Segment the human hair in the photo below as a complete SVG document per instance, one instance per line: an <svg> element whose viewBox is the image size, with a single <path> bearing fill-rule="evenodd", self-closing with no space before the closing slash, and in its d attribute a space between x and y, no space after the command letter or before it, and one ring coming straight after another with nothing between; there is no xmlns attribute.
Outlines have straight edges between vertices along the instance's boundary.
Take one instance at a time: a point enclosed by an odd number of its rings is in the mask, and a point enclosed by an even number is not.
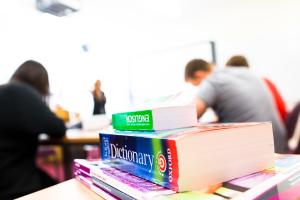
<svg viewBox="0 0 300 200"><path fill-rule="evenodd" d="M194 78L196 72L199 71L203 71L207 72L211 71L211 64L206 61L202 59L194 59L190 61L189 61L186 66L185 69L185 81L186 81L190 78Z"/></svg>
<svg viewBox="0 0 300 200"><path fill-rule="evenodd" d="M239 67L249 67L248 61L247 60L244 56L240 55L237 55L233 56L227 61L226 66Z"/></svg>
<svg viewBox="0 0 300 200"><path fill-rule="evenodd" d="M28 84L29 85L34 88L43 96L48 96L49 94L49 82L48 75L47 71L43 65L36 61L32 60L28 60L19 66L17 70L15 71L10 80L11 81L17 81Z"/></svg>

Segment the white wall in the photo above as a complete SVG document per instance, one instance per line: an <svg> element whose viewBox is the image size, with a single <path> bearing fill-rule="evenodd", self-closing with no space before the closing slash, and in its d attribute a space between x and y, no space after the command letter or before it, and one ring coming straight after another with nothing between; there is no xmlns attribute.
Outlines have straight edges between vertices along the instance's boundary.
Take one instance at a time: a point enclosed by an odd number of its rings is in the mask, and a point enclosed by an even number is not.
<svg viewBox="0 0 300 200"><path fill-rule="evenodd" d="M300 97L300 93L298 87L300 83L298 76L300 63L300 56L298 55L300 51L300 30L299 26L300 18L299 10L300 6L300 1L283 1L279 0L275 1L242 1L230 0L223 3L218 2L215 9L210 9L213 7L207 7L202 16L206 14L211 18L208 20L210 24L208 32L216 39L218 46L218 51L219 63L223 64L232 54L239 53L245 54L249 59L251 65L256 72L273 80L279 88L286 100L291 101L298 101ZM195 18L194 25L199 24L196 19L198 15L195 9L193 18ZM194 3L200 5L198 1Z"/></svg>
<svg viewBox="0 0 300 200"><path fill-rule="evenodd" d="M250 1L232 0L223 1L219 0L202 1L198 0L156 0L152 1L140 0L113 0L109 1L101 0L82 0L82 9L79 13L63 18L54 17L36 12L34 6L34 0L1 0L0 5L0 83L6 82L17 66L27 59L35 59L43 63L49 71L53 91L56 95L56 101L74 111L90 113L92 105L91 99L88 91L96 78L102 78L103 86L108 98L108 109L112 112L123 108L128 105L128 60L132 57L143 53L203 40L216 40L219 65L222 66L231 55L238 53L247 56L253 69L259 74L267 77L274 81L287 101L293 102L300 100L300 92L296 89L300 82L299 75L300 58L297 54L300 50L300 30L299 26L300 16L300 1L294 0L254 0ZM81 44L87 44L90 52L84 53L81 48Z"/></svg>

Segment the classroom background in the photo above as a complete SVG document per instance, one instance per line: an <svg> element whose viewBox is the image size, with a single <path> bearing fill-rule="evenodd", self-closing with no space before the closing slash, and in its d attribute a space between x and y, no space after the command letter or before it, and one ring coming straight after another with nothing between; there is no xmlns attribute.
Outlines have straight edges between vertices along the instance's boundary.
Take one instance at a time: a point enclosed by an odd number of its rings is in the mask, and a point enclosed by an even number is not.
<svg viewBox="0 0 300 200"><path fill-rule="evenodd" d="M189 117L191 124L177 128L195 127L198 122L272 122L275 145L275 153L289 153L300 154L300 92L298 92L300 58L298 54L300 50L300 0L257 0L247 1L229 0L225 1L217 0L126 0L0 0L0 89L2 111L1 120L2 164L7 170L14 169L10 157L14 157L13 161L19 161L18 156L24 158L26 144L34 149L27 155L30 160L28 170L44 172L56 180L51 185L69 180L76 176L75 159L99 159L101 146L98 132L114 128L118 131L129 131L116 128L111 114L141 110L157 107L176 106L193 104L192 115L175 114L170 117L162 117L160 121L169 122L171 117L177 117L180 122ZM10 186L15 184L13 175L7 173L2 184L11 190L10 198L21 196L49 186L40 184L27 190L19 185L14 188ZM234 74L233 78L220 78L229 85L226 90L216 74L222 70ZM25 129L39 120L43 121L31 130ZM40 93L40 99L34 99L31 89ZM272 141L258 139L267 148ZM214 148L226 143L215 140ZM38 76L29 82L26 78L33 74ZM24 177L23 186L30 186L27 182L30 178ZM36 85L39 77L45 84ZM9 89L18 91L7 96ZM268 159L275 156L273 151L268 155ZM244 59L244 64L234 63ZM268 85L269 89L262 84L264 80ZM269 129L272 136L272 127L268 123ZM249 158L252 156L241 156L241 158ZM48 127L57 129L48 131ZM240 144L236 141L228 144ZM158 130L152 128L153 133ZM253 158L260 157L255 154Z"/></svg>
<svg viewBox="0 0 300 200"><path fill-rule="evenodd" d="M298 38L300 31L298 27L300 16L299 12L300 2L295 0L261 1L239 1L235 0L223 1L215 0L209 1L183 0L148 1L142 0L116 1L90 0L78 1L78 11L61 17L41 12L36 9L36 2L32 0L2 0L1 4L0 21L1 26L0 49L1 54L0 65L0 83L6 83L13 72L24 60L33 59L39 61L46 67L50 75L51 95L51 106L59 105L72 112L78 112L83 116L92 115L93 103L90 91L96 79L101 79L102 87L108 100L106 106L107 113L111 113L125 109L141 100L145 100L175 93L186 87L183 77L184 66L191 59L197 56L212 62L211 40L215 45L215 56L217 66L221 68L229 57L235 54L242 54L248 58L252 70L259 75L268 77L275 83L290 108L300 99L300 94L296 91L299 84L298 73L300 42ZM149 75L145 81L140 81L141 77L145 77L145 72ZM158 77L153 80L155 73Z"/></svg>

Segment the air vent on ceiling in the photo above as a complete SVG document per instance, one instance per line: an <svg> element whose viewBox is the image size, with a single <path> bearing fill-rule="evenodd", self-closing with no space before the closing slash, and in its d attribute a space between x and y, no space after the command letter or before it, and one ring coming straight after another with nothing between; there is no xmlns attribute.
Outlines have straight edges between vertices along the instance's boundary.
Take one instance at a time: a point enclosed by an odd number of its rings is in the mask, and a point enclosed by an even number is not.
<svg viewBox="0 0 300 200"><path fill-rule="evenodd" d="M36 6L39 11L44 12L55 15L55 16L59 16L59 17L67 15L74 12L78 11L80 7L80 1L78 0L36 0Z"/></svg>

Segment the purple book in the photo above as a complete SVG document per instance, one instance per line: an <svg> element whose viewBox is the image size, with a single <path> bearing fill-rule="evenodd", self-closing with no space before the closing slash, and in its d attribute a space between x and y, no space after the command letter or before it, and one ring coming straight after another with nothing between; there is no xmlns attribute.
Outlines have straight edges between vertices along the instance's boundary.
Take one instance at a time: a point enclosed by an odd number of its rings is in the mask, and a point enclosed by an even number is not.
<svg viewBox="0 0 300 200"><path fill-rule="evenodd" d="M98 185L94 184L91 177L87 176L82 173L78 171L74 171L75 178L84 185L97 194L107 200L119 200L121 199L108 192L104 190L100 187Z"/></svg>
<svg viewBox="0 0 300 200"><path fill-rule="evenodd" d="M80 171L90 176L93 180L95 184L99 184L99 181L108 185L136 199L153 199L153 198L161 195L174 194L175 192L171 190L141 178L137 177L133 175L111 167L104 164L101 160L95 161L89 161L81 159L75 159L75 170Z"/></svg>

